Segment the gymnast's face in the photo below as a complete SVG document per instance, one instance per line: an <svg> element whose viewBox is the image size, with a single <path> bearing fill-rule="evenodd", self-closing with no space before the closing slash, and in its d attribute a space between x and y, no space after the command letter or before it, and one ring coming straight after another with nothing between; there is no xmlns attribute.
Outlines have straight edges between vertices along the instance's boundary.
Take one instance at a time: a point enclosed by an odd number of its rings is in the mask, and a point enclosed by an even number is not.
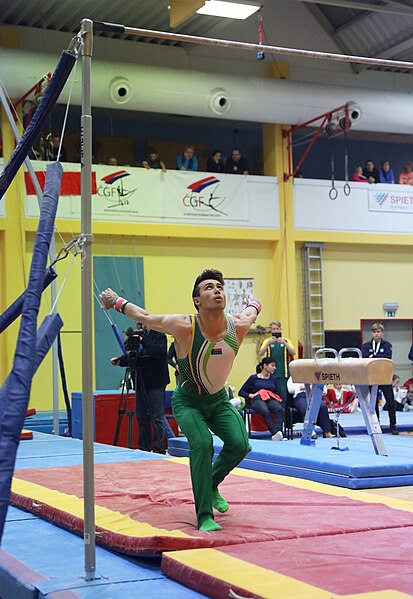
<svg viewBox="0 0 413 599"><path fill-rule="evenodd" d="M197 303L198 307L202 307L209 310L214 309L224 310L226 303L226 298L223 285L218 281L211 279L207 279L199 284L200 294L198 298L194 298Z"/></svg>

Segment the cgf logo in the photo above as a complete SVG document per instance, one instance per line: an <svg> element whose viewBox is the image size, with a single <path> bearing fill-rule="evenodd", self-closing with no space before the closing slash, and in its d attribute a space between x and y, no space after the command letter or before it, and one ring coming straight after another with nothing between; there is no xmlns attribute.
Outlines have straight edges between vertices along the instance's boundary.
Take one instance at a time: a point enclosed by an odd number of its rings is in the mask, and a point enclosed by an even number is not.
<svg viewBox="0 0 413 599"><path fill-rule="evenodd" d="M214 176L212 176L196 181L187 187L190 191L183 196L182 201L185 207L194 209L200 212L210 212L210 211L227 216L228 214L218 208L226 200L225 196L221 196L215 195L220 184L220 180ZM207 188L209 189L205 195L200 195Z"/></svg>
<svg viewBox="0 0 413 599"><path fill-rule="evenodd" d="M104 196L109 202L115 202L107 207L112 208L125 205L129 205L128 197L136 191L136 188L128 191L124 186L123 182L124 178L131 175L126 170L121 170L106 176L101 179L104 183L104 185L100 185L97 190L98 195Z"/></svg>

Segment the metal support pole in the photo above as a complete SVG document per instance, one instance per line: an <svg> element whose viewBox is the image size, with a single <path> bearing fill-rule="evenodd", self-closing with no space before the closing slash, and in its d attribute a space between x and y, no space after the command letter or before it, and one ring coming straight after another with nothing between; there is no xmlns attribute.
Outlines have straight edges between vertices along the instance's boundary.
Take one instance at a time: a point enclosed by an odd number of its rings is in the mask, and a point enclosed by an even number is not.
<svg viewBox="0 0 413 599"><path fill-rule="evenodd" d="M361 409L368 433L370 437L376 454L384 456L388 456L384 443L380 424L375 411L378 389L378 385L372 385L370 393L368 385L355 385L357 395L359 399L359 404ZM367 401L369 405L365 405Z"/></svg>
<svg viewBox="0 0 413 599"><path fill-rule="evenodd" d="M314 385L305 384L307 403L307 408L304 420L303 434L300 443L302 445L314 445L315 443L314 439L312 438L322 399L322 396L324 385L312 384Z"/></svg>
<svg viewBox="0 0 413 599"><path fill-rule="evenodd" d="M92 368L93 362L92 349L92 307L93 303L92 248L92 129L91 102L91 64L93 45L93 22L89 19L83 19L81 25L82 45L81 49L82 61L82 104L81 127L81 237L83 241L83 257L81 281L82 295L82 419L83 441L83 473L84 495L84 556L85 578L87 582L95 579L96 563L95 532L94 479L94 433L93 410L93 381Z"/></svg>
<svg viewBox="0 0 413 599"><path fill-rule="evenodd" d="M52 387L53 409L53 433L59 436L59 411L58 388L58 353L57 338L52 344ZM8 101L1 84L0 85L0 100L17 144L20 140L21 136L9 106ZM42 203L43 195L42 191L29 157L26 157L25 164L34 187L40 208ZM57 289L56 280L53 280L50 285L51 301L51 305L54 307L57 295ZM51 240L49 250L50 261L53 262L56 256L55 239L53 234ZM52 311L56 313L56 306Z"/></svg>

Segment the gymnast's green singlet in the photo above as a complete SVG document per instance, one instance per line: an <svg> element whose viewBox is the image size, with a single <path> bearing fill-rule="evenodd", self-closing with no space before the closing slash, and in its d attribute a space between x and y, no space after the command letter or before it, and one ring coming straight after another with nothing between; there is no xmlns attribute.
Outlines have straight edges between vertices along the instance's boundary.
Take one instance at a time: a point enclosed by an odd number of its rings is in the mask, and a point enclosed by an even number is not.
<svg viewBox="0 0 413 599"><path fill-rule="evenodd" d="M226 315L227 325L225 337L220 342L211 342L204 338L198 323L198 319L195 315L190 317L192 325L192 337L190 350L185 358L177 359L179 371L178 385L187 391L199 395L212 395L221 390L225 384L238 350L238 343L234 318L230 315Z"/></svg>

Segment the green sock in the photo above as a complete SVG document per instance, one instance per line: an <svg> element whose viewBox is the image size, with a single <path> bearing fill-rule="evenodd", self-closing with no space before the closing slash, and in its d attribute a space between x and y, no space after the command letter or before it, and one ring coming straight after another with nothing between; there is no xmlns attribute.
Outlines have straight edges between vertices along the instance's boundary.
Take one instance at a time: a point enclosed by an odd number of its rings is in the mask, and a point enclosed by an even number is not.
<svg viewBox="0 0 413 599"><path fill-rule="evenodd" d="M199 530L204 531L210 532L215 531L222 530L222 527L217 523L215 521L212 517L207 517L198 528Z"/></svg>
<svg viewBox="0 0 413 599"><path fill-rule="evenodd" d="M222 513L224 513L229 509L229 505L228 503L222 496L217 489L213 491L213 507L218 511Z"/></svg>

